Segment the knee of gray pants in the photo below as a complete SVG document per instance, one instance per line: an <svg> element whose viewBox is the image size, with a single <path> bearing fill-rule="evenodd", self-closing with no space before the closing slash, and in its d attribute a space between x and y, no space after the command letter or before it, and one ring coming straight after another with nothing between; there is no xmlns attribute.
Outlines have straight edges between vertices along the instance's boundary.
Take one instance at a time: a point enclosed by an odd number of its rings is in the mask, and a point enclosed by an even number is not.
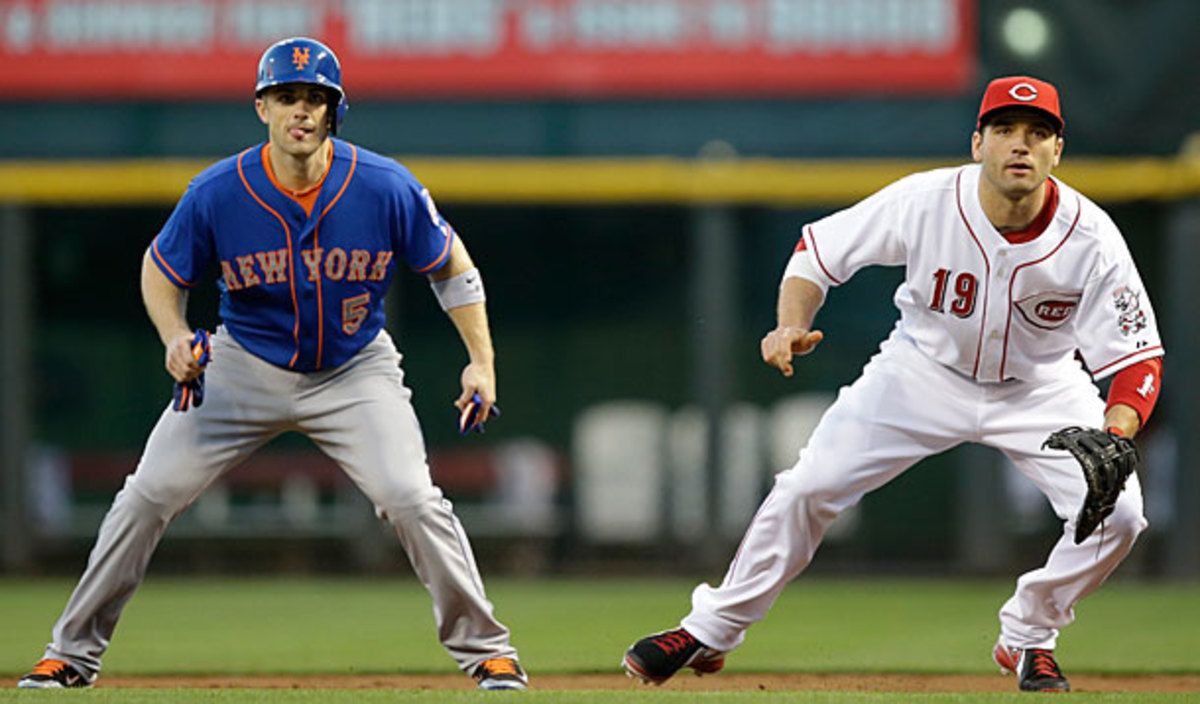
<svg viewBox="0 0 1200 704"><path fill-rule="evenodd" d="M437 486L430 485L422 489L391 493L376 500L375 505L375 510L377 517L395 524L441 508L444 500L441 490Z"/></svg>
<svg viewBox="0 0 1200 704"><path fill-rule="evenodd" d="M160 461L148 462L143 458L136 471L126 479L125 488L135 490L146 500L161 508L163 517L170 520L177 516L197 499L220 475L219 471L206 465L177 461Z"/></svg>
<svg viewBox="0 0 1200 704"><path fill-rule="evenodd" d="M170 522L191 503L190 499L186 500L164 501L155 497L159 492L153 494L146 492L142 482L139 482L136 473L125 478L125 486L118 492L113 500L113 509L119 506L134 516L140 517L153 518L163 522Z"/></svg>

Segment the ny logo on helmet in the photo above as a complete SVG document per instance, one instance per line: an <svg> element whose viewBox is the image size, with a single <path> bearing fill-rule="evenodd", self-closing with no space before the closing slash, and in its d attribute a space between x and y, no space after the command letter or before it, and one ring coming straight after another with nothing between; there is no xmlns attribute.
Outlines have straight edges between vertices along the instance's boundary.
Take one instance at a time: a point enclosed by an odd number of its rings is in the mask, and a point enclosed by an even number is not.
<svg viewBox="0 0 1200 704"><path fill-rule="evenodd" d="M310 60L310 51L309 47L293 47L292 57L292 61L297 70L303 70Z"/></svg>

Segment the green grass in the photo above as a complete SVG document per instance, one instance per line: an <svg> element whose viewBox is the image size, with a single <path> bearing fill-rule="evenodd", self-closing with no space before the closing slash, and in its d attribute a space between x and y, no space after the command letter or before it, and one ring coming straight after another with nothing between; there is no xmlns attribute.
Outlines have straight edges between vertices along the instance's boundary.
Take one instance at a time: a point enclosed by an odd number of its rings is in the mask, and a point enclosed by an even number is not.
<svg viewBox="0 0 1200 704"><path fill-rule="evenodd" d="M14 690L0 691L0 701L37 702L72 702L137 704L148 703L235 702L303 704L335 704L364 702L462 704L476 704L480 702L527 702L531 704L680 704L684 702L698 702L702 704L763 704L767 703L804 704L1032 704L1031 697L1048 695L981 693L963 694L929 693L778 692L762 693L641 691L628 692L616 691L488 693L461 691L330 690L326 689L288 690L214 690L180 689L140 690L133 689L111 690L98 689L82 692L21 692ZM1057 695L1077 704L1178 704L1198 701L1195 694L1073 694Z"/></svg>
<svg viewBox="0 0 1200 704"><path fill-rule="evenodd" d="M182 674L454 672L454 664L436 642L429 598L417 582L403 579L198 579L150 577L127 608L105 661L105 675ZM1011 591L1011 582L947 580L838 580L810 578L789 586L766 621L752 629L745 645L730 658L729 668L744 672L909 672L984 673L993 671L988 655L997 633L996 611ZM632 640L647 632L675 625L688 608L692 581L607 579L534 581L494 579L487 585L498 614L511 628L523 661L533 673L616 672L621 653ZM1117 582L1103 588L1078 607L1078 621L1061 637L1058 656L1069 673L1153 674L1200 672L1200 584ZM185 701L339 702L344 701L477 701L480 694L469 691L430 692L289 690L103 690L51 694L0 689L0 701L56 701L61 697L98 702ZM16 678L38 657L73 584L66 580L0 579L0 676ZM521 701L572 702L791 702L870 703L1009 702L1008 695L972 695L792 692L705 693L647 689L631 691L528 693ZM1200 695L1090 694L1071 695L1084 702L1200 702ZM508 697L490 693L489 701Z"/></svg>

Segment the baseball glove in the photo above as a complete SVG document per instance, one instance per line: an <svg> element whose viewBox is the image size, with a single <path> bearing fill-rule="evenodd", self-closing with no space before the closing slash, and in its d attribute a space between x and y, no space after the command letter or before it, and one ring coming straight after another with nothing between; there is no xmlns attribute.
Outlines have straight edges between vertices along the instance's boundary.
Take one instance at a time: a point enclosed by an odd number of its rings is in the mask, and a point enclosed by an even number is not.
<svg viewBox="0 0 1200 704"><path fill-rule="evenodd" d="M1048 448L1069 451L1081 466L1087 486L1087 494L1076 520L1075 544L1080 544L1114 511L1116 502L1129 476L1135 472L1140 462L1140 456L1136 445L1131 439L1103 430L1073 426L1053 432L1042 445Z"/></svg>

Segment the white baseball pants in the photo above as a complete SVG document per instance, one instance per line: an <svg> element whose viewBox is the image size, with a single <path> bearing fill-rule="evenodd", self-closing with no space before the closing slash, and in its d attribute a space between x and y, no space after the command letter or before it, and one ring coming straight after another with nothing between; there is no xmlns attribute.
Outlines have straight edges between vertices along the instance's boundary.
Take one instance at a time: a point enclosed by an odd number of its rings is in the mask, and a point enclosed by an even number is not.
<svg viewBox="0 0 1200 704"><path fill-rule="evenodd" d="M1087 490L1078 463L1066 452L1043 450L1040 445L1052 431L1070 425L1097 427L1103 422L1104 404L1088 374L1082 370L1053 381L980 384L926 357L903 333L896 330L867 365L859 379L842 390L813 433L794 467L780 473L749 527L720 587L702 584L693 591L692 610L681 624L708 647L728 652L742 643L747 628L764 618L783 588L809 564L831 520L871 491L882 486L921 459L968 441L999 448L1046 496L1063 522L1063 532L1044 565L1019 577L1014 595L1000 609L1001 638L1010 646L1020 648L1054 648L1060 629L1074 621L1073 605L1100 586L1130 551L1138 534L1147 527L1138 477L1132 476L1105 527L1077 546L1073 539L1075 518Z"/></svg>

